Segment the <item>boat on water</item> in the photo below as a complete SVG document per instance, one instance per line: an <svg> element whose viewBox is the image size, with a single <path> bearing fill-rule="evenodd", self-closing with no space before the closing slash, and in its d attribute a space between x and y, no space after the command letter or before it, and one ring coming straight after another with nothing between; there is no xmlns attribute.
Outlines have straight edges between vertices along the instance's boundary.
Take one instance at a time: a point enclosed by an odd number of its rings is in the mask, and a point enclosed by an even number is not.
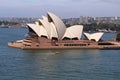
<svg viewBox="0 0 120 80"><path fill-rule="evenodd" d="M19 40L10 42L8 42L8 46L11 47L23 49L120 49L120 43L115 41L107 41L101 40L101 38L104 33L102 32L95 33L91 34L87 33L84 33L85 38L83 39L81 39L81 37L83 33L83 26L81 25L77 25L71 26L67 28L66 27L65 25L59 17L52 13L48 12L47 15L47 17L43 16L42 19L38 19L35 23L36 24L27 24L29 31L27 35L23 40Z"/></svg>

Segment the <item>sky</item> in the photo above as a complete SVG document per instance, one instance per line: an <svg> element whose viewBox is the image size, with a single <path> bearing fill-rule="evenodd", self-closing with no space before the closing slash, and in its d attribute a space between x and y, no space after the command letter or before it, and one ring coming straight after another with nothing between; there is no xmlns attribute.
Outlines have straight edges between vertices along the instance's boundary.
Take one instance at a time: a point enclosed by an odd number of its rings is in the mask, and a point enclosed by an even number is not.
<svg viewBox="0 0 120 80"><path fill-rule="evenodd" d="M43 16L41 15L45 15L47 12L51 12L63 18L71 18L83 16L92 16L107 17L116 16L120 16L120 0L1 0L0 3L0 17L38 17L36 18Z"/></svg>

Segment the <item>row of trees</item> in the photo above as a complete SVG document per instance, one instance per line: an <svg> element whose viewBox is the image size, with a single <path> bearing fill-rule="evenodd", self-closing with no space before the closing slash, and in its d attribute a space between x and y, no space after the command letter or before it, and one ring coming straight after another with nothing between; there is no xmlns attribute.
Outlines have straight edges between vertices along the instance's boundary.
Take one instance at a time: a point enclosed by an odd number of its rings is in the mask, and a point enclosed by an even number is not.
<svg viewBox="0 0 120 80"><path fill-rule="evenodd" d="M116 31L120 31L120 24L108 23L98 23L100 24L94 23L90 23L92 24L82 24L84 27L84 31L97 31L99 29L103 29ZM67 24L65 25L68 27L73 25ZM75 25L76 25L76 24L75 23Z"/></svg>
<svg viewBox="0 0 120 80"><path fill-rule="evenodd" d="M84 26L84 31L97 31L99 29L103 29L110 30L108 29L115 31L120 31L120 24L106 23L98 23L100 24L94 23L90 23L92 24L83 24Z"/></svg>
<svg viewBox="0 0 120 80"><path fill-rule="evenodd" d="M16 22L6 21L0 21L0 25L4 25L2 24L7 25L15 25L20 24Z"/></svg>

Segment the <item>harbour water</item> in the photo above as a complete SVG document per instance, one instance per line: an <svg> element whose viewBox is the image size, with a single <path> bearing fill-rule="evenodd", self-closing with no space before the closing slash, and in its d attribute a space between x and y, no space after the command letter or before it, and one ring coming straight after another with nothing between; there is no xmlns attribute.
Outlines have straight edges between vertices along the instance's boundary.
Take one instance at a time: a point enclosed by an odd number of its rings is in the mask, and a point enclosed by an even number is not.
<svg viewBox="0 0 120 80"><path fill-rule="evenodd" d="M0 80L120 80L120 50L81 50L83 49L77 50L79 49L75 50L24 50L13 48L8 47L7 44L9 41L13 41L23 39L25 34L28 32L27 29L23 28L0 28ZM105 33L103 37L103 39L110 39L115 37L116 33Z"/></svg>

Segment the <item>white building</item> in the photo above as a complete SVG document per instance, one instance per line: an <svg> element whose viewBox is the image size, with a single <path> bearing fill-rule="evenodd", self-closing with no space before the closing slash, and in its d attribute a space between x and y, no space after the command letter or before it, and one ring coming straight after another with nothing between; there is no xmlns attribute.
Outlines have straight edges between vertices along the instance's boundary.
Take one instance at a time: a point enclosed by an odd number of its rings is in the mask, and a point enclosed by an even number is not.
<svg viewBox="0 0 120 80"><path fill-rule="evenodd" d="M38 21L34 24L27 24L27 25L29 29L30 30L32 29L36 34L36 35L40 37L45 36L49 39L54 39L52 38L61 39L67 38L71 39L75 38L79 40L80 39L82 35L83 27L82 25L77 25L71 26L67 28L66 27L62 20L58 17L52 13L48 12L47 15L47 17L43 16L43 19L38 19ZM28 31L30 32L32 31Z"/></svg>

